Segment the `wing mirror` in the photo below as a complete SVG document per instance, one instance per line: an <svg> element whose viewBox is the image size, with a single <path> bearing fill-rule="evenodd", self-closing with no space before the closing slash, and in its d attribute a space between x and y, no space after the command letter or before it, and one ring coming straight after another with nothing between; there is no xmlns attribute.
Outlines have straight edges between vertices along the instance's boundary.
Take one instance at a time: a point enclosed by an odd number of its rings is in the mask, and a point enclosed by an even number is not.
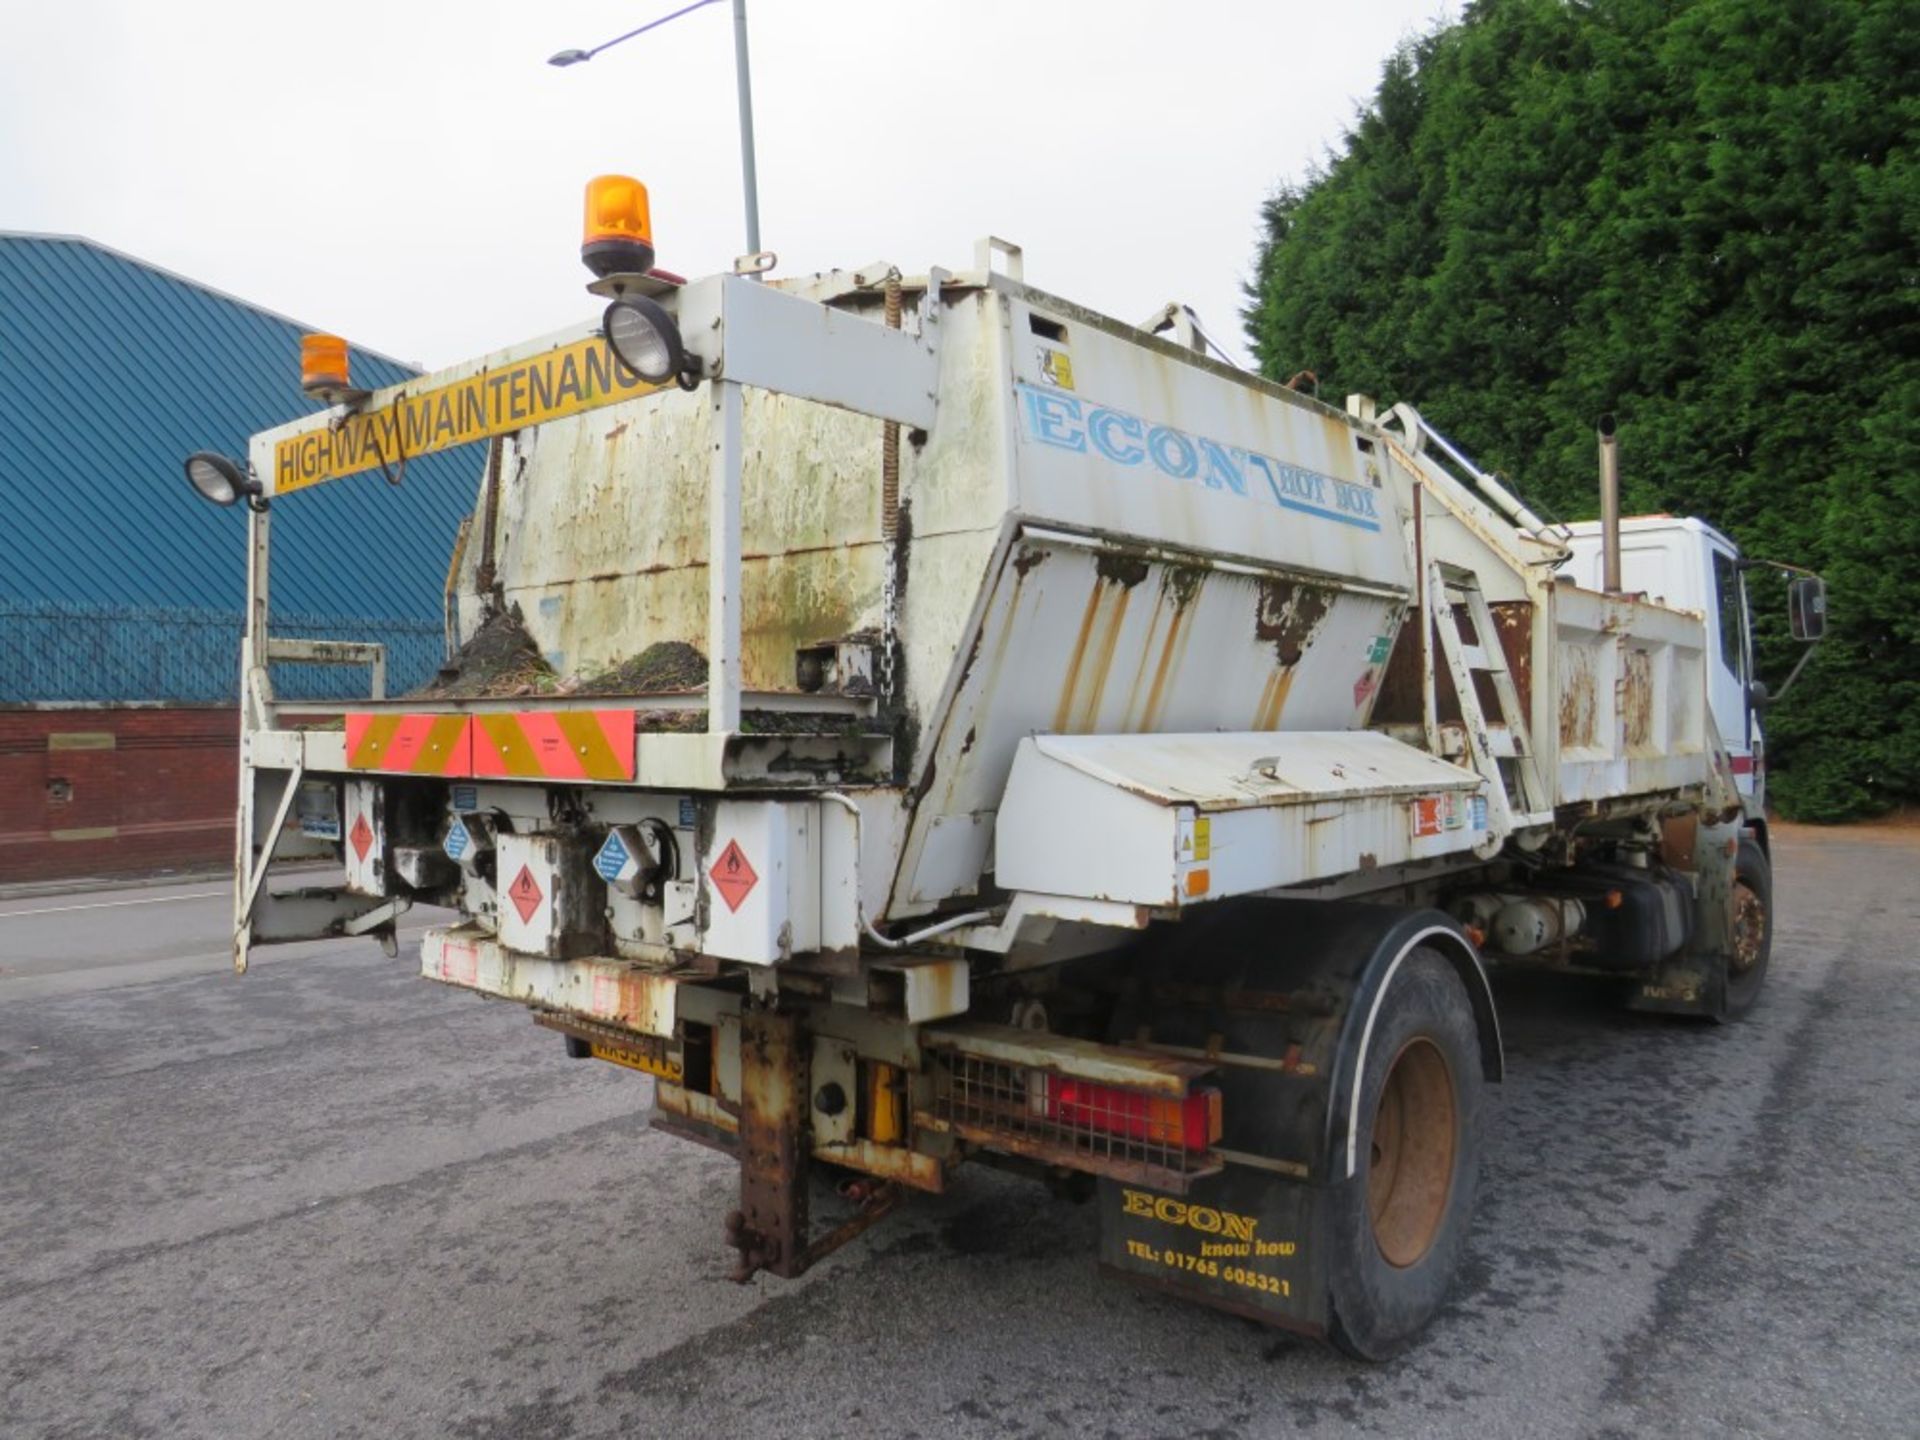
<svg viewBox="0 0 1920 1440"><path fill-rule="evenodd" d="M1798 576L1789 581L1788 592L1790 630L1795 641L1816 642L1823 638L1826 625L1826 595L1824 581L1816 576Z"/></svg>

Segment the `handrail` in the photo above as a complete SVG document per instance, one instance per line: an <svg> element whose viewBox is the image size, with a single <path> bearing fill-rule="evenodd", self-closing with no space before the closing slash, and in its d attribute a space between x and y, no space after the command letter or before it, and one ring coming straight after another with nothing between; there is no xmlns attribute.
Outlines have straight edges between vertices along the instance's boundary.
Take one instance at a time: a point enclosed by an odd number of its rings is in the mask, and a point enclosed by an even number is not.
<svg viewBox="0 0 1920 1440"><path fill-rule="evenodd" d="M1508 520L1537 540L1549 544L1549 538L1563 544L1571 537L1565 526L1544 520L1492 474L1479 468L1471 458L1443 434L1431 427L1411 404L1401 402L1392 407L1388 417L1399 420L1409 450L1414 457L1420 457L1429 442L1468 476L1484 498L1491 502Z"/></svg>
<svg viewBox="0 0 1920 1440"><path fill-rule="evenodd" d="M384 700L386 690L386 647L383 643L317 640L269 636L266 642L266 659L270 662L279 662L347 666L369 666L371 670L371 699Z"/></svg>

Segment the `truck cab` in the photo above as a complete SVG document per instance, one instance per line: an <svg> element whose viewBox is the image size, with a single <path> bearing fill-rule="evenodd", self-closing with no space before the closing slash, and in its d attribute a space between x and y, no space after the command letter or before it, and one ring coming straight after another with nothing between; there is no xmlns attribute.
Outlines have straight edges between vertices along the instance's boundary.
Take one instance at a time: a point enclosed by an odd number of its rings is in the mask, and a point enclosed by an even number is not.
<svg viewBox="0 0 1920 1440"><path fill-rule="evenodd" d="M1764 743L1759 713L1751 701L1754 676L1751 629L1744 573L1738 548L1727 536L1700 519L1657 514L1621 520L1621 576L1623 589L1667 608L1700 614L1707 632L1707 700L1717 730L1728 752L1735 780L1749 814L1765 813ZM1600 521L1587 521L1569 526L1571 556L1557 573L1561 577L1587 589L1602 589L1602 534Z"/></svg>

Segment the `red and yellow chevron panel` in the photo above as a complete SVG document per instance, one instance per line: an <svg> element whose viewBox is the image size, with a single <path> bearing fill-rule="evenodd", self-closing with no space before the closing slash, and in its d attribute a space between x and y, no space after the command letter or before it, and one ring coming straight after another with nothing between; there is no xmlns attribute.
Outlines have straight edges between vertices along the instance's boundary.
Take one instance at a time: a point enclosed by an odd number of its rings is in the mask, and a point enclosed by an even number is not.
<svg viewBox="0 0 1920 1440"><path fill-rule="evenodd" d="M345 716L347 763L351 769L466 777L471 774L471 729L468 715L350 713Z"/></svg>
<svg viewBox="0 0 1920 1440"><path fill-rule="evenodd" d="M636 715L630 710L598 711L537 711L477 714L472 717L471 774L477 777L518 777L563 780L632 780L636 772Z"/></svg>

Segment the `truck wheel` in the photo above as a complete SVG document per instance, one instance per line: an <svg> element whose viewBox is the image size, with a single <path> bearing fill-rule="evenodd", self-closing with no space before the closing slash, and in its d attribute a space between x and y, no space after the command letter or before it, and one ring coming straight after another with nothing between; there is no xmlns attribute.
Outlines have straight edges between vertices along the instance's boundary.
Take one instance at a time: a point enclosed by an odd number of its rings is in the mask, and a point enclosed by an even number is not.
<svg viewBox="0 0 1920 1440"><path fill-rule="evenodd" d="M1424 946L1411 951L1390 979L1368 1040L1360 1096L1355 1174L1333 1187L1329 1196L1329 1286L1332 1317L1329 1338L1338 1349L1356 1359L1375 1361L1394 1355L1414 1340L1442 1305L1462 1256L1470 1224L1481 1150L1482 1061L1476 1021L1468 995L1452 966L1438 952Z"/></svg>
<svg viewBox="0 0 1920 1440"><path fill-rule="evenodd" d="M1747 1012L1759 994L1770 959L1773 905L1771 871L1766 853L1750 833L1740 840L1734 876L1731 939L1727 957L1727 988L1726 1017L1730 1019Z"/></svg>

